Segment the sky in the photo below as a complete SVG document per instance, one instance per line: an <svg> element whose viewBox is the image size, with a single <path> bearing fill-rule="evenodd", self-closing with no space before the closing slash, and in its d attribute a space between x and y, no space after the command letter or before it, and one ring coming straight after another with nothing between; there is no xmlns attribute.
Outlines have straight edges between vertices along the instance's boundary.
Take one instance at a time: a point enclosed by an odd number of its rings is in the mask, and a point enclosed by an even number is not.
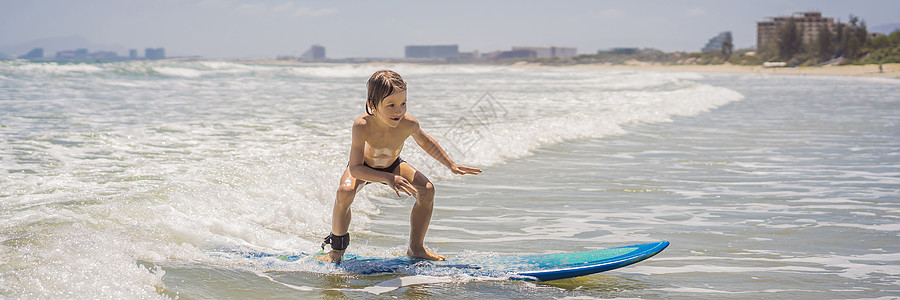
<svg viewBox="0 0 900 300"><path fill-rule="evenodd" d="M576 47L579 53L590 53L615 47L655 48L665 51L699 51L709 39L724 31L732 31L735 48L753 47L756 39L756 23L768 17L788 15L794 12L821 11L824 16L847 21L852 13L864 20L869 27L900 22L900 0L819 0L757 0L751 1L711 0L678 1L674 0L596 1L581 0L529 1L479 1L471 0L441 1L383 0L379 1L209 0L0 0L0 46L18 45L41 39L72 36L83 37L96 44L120 45L129 49L164 47L168 56L197 55L209 58L273 58L278 55L299 55L315 44L324 45L328 58L367 57L403 57L405 45L457 44L461 51L489 52L509 49L513 46L557 46Z"/></svg>

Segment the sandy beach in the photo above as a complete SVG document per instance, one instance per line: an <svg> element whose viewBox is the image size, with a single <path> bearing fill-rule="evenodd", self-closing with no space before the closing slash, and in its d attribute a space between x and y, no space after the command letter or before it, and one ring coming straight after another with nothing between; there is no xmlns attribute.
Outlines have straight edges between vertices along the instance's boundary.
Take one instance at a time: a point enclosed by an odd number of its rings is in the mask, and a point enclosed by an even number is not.
<svg viewBox="0 0 900 300"><path fill-rule="evenodd" d="M725 64L723 65L657 65L646 63L634 62L629 64L621 65L597 64L571 66L575 68L614 69L627 70L641 70L687 72L743 73L775 74L792 75L815 75L838 76L863 76L880 77L900 79L900 64L883 64L881 73L879 70L879 65L855 65L812 67L780 68L767 68L760 66L746 66Z"/></svg>

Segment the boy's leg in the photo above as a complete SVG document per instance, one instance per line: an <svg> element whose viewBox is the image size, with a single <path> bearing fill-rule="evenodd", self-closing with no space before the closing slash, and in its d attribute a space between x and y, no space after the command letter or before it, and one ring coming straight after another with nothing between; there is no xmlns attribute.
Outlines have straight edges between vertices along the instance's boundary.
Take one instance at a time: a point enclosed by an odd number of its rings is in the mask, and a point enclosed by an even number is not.
<svg viewBox="0 0 900 300"><path fill-rule="evenodd" d="M410 181L417 191L415 195L416 201L412 209L410 217L410 243L407 255L414 258L419 258L433 260L445 260L444 256L438 255L424 248L424 240L433 212L434 188L432 184L425 175L418 171L406 162L402 162L394 172Z"/></svg>
<svg viewBox="0 0 900 300"><path fill-rule="evenodd" d="M364 186L366 182L355 178L350 175L349 169L345 169L340 181L340 185L337 191L333 210L332 227L332 233L339 236L346 234L350 225L351 217L350 207L354 199L357 192Z"/></svg>
<svg viewBox="0 0 900 300"><path fill-rule="evenodd" d="M365 181L354 178L350 174L349 169L345 169L340 181L340 185L337 192L333 209L332 222L332 234L339 236L347 235L351 219L351 214L350 207L359 189L365 185ZM319 256L317 259L324 262L329 261L335 263L339 263L345 250L331 250L328 254Z"/></svg>

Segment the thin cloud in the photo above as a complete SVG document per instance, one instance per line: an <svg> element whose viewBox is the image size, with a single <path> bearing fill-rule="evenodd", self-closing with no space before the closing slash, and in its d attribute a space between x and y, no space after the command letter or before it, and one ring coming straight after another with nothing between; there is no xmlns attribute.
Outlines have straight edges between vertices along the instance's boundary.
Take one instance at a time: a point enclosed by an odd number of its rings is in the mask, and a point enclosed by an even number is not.
<svg viewBox="0 0 900 300"><path fill-rule="evenodd" d="M293 3L291 2L286 2L282 4L273 8L272 11L275 12L287 12L292 10L293 8Z"/></svg>
<svg viewBox="0 0 900 300"><path fill-rule="evenodd" d="M266 9L265 5L257 3L253 4L243 3L234 8L236 12L264 12Z"/></svg>
<svg viewBox="0 0 900 300"><path fill-rule="evenodd" d="M273 7L270 10L262 4L242 4L237 7L237 11L258 11L262 10L266 11L270 11L274 13L287 14L297 17L316 17L330 15L337 13L337 9L331 8L322 8L318 9L304 6L297 6L292 2L285 2L281 4Z"/></svg>
<svg viewBox="0 0 900 300"><path fill-rule="evenodd" d="M625 12L621 10L613 8L609 8L611 9L606 9L599 12L599 16L604 17L602 18L616 19L624 16Z"/></svg>
<svg viewBox="0 0 900 300"><path fill-rule="evenodd" d="M706 14L706 10L702 8L689 8L691 9L687 9L684 14L687 17L694 17L701 16Z"/></svg>
<svg viewBox="0 0 900 300"><path fill-rule="evenodd" d="M337 13L337 9L331 8L325 8L317 9L306 7L299 7L294 11L293 16L301 16L314 17L330 15Z"/></svg>

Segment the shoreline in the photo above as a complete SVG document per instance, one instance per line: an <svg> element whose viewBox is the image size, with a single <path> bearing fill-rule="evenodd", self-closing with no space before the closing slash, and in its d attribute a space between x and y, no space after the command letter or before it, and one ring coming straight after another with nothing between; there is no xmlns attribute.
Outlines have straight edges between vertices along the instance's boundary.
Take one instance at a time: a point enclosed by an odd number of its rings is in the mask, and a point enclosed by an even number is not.
<svg viewBox="0 0 900 300"><path fill-rule="evenodd" d="M472 64L476 65L504 65L525 68L564 68L647 71L689 72L708 73L737 73L760 74L789 75L843 76L875 77L900 80L900 63L881 64L883 72L879 72L878 64L811 67L778 67L768 68L760 66L752 66L725 64L717 65L666 65L634 61L630 61L623 64L583 64L561 65L548 65L522 61L512 64ZM318 66L332 64L320 62L304 62L277 60L229 60L233 62L289 66ZM416 62L404 62L392 61L374 62L354 63L357 64L421 64Z"/></svg>

